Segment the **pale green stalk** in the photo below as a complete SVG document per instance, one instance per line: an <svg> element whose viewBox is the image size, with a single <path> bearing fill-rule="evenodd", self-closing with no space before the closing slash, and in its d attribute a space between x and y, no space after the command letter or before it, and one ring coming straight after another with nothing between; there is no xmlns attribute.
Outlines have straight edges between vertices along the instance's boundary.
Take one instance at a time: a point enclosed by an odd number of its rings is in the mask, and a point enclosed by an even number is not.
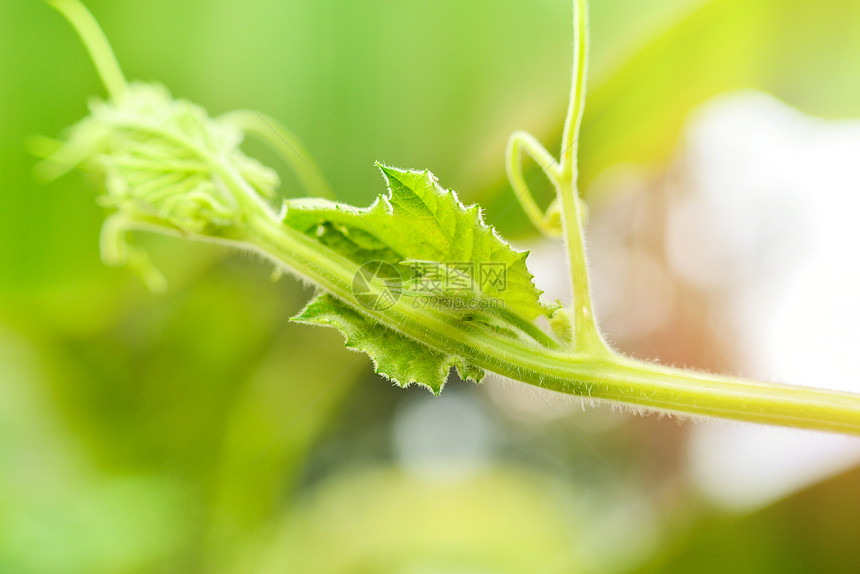
<svg viewBox="0 0 860 574"><path fill-rule="evenodd" d="M573 295L574 340L577 351L589 351L598 356L607 352L609 348L600 335L594 314L589 282L588 264L585 248L584 228L577 185L578 171L578 141L585 101L586 88L588 36L587 7L586 0L574 0L574 51L573 78L569 108L563 133L558 192L562 208L562 220L567 250Z"/></svg>
<svg viewBox="0 0 860 574"><path fill-rule="evenodd" d="M515 132L509 141L506 166L511 184L526 213L535 225L544 232L551 228L529 191L522 174L519 152L521 145L542 168L556 189L561 208L562 232L565 240L572 291L572 317L574 328L574 339L576 351L587 351L597 355L608 353L609 348L600 335L594 315L590 290L583 221L577 183L578 140L584 108L586 88L588 37L587 3L583 0L574 0L574 44L572 84L568 110L562 140L560 163L556 161L535 138L524 132Z"/></svg>
<svg viewBox="0 0 860 574"><path fill-rule="evenodd" d="M369 310L358 304L352 291L352 279L358 269L357 265L280 222L273 210L254 201L244 203L245 225L232 230L227 237L196 236L192 238L245 248L250 247L354 307L358 311L410 338L420 341L436 349L469 357L475 364L504 376L547 389L591 399L610 400L662 411L846 433L860 435L860 396L848 393L749 381L670 368L634 360L612 353L596 356L591 352L546 349L537 344L487 336L486 332L446 316L414 309L404 299L384 311ZM237 197L247 197L254 192L236 173L214 162L211 167L230 187ZM142 222L140 227L150 229L159 224ZM163 228L164 232L185 236L177 231Z"/></svg>
<svg viewBox="0 0 860 574"><path fill-rule="evenodd" d="M336 200L329 184L307 150L297 136L275 119L262 113L246 110L240 110L227 113L217 119L231 124L247 134L253 134L265 142L280 155L296 175L308 195Z"/></svg>
<svg viewBox="0 0 860 574"><path fill-rule="evenodd" d="M547 235L556 236L562 233L561 229L552 225L535 200L523 175L521 160L521 151L526 151L541 168L557 189L560 185L560 169L556 161L546 149L531 134L521 131L513 133L509 140L506 153L506 169L509 180L516 195L525 212L535 227Z"/></svg>
<svg viewBox="0 0 860 574"><path fill-rule="evenodd" d="M67 18L79 35L87 49L101 79L111 97L117 99L124 93L127 85L124 76L107 39L92 14L78 0L47 0L48 3L54 7Z"/></svg>
<svg viewBox="0 0 860 574"><path fill-rule="evenodd" d="M495 333L453 314L412 307L403 297L385 311L361 307L351 288L359 265L305 233L289 226L238 168L234 156L216 153L196 140L126 116L111 119L111 129L133 141L168 140L188 178L203 170L218 187L171 188L185 204L162 202L164 198L133 189L125 190L131 197L120 196L116 214L109 218L103 233L103 250L109 260L119 261L130 257L120 237L129 229L141 229L255 250L327 292L373 323L438 352L467 359L472 365L536 386L589 399L611 400L637 407L690 415L708 416L860 435L860 395L831 391L756 382L670 368L626 358L611 350L600 337L592 309L576 180L576 146L585 93L586 5L575 0L576 33L573 86L560 163L556 162L533 137L520 133L513 135L507 159L513 185L531 218L552 231L531 197L518 164L522 148L539 163L558 190L573 290L574 346L566 348L513 313L505 319L531 338L517 338ZM65 14L82 35L113 98L126 90L124 79L99 28L77 0L59 0L52 3ZM276 139L270 138L264 128L275 124L257 116L261 124L245 113L227 118L248 130L267 135L270 143L286 145L308 167L314 166L284 134L275 130ZM176 205L186 208L175 215L170 211ZM211 220L201 220L202 214L215 213ZM150 274L150 281L159 286L159 278ZM129 161L125 156L113 160Z"/></svg>

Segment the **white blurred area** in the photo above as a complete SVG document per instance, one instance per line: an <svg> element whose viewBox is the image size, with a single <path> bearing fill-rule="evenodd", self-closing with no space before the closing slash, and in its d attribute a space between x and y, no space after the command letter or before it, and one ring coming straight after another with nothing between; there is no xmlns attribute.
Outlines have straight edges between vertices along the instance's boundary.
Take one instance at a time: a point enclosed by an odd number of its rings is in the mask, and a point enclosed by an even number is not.
<svg viewBox="0 0 860 574"><path fill-rule="evenodd" d="M745 92L718 97L701 108L689 123L683 157L692 185L684 199L671 207L666 227L669 262L682 276L706 289L722 290L735 339L741 375L808 386L860 392L860 224L860 121L826 121L809 117L764 94ZM695 481L710 498L733 508L750 508L765 504L860 461L860 440L835 435L765 428L750 425L702 424L693 429L690 444L690 470Z"/></svg>
<svg viewBox="0 0 860 574"><path fill-rule="evenodd" d="M829 121L808 117L766 94L746 91L722 95L701 106L690 118L669 172L658 176L646 168L620 167L607 171L589 190L595 199L588 230L595 303L603 330L614 340L664 362L688 361L762 380L860 392L860 190L860 121ZM690 424L688 467L691 481L713 503L735 510L753 510L860 462L860 440L842 436L735 423L706 421ZM569 301L563 251L558 244L544 242L533 246L529 264L548 300ZM683 329L697 323L702 332L692 336Z"/></svg>

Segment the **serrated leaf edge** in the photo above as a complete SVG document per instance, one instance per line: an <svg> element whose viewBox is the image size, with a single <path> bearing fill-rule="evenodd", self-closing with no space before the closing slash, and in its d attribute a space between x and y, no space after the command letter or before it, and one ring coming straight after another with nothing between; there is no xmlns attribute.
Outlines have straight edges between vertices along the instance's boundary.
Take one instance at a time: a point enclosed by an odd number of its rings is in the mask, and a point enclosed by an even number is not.
<svg viewBox="0 0 860 574"><path fill-rule="evenodd" d="M371 360L375 374L382 376L401 388L406 388L414 384L426 388L436 396L440 396L450 377L451 368L455 369L462 380L480 384L487 373L481 368L481 375L477 377L469 375L465 362L460 357L434 349L422 342L395 331L398 336L404 337L418 345L427 347L443 356L443 366L438 373L441 380L438 390L427 384L414 378L404 381L389 373L384 372L380 366L378 361L370 349L352 343L349 334L343 324L335 319L327 317L318 317L311 320L301 318L317 299L316 295L298 314L290 319L291 322L313 326L329 326L334 328L344 337L344 347L351 351L364 354ZM351 306L359 315L364 316Z"/></svg>

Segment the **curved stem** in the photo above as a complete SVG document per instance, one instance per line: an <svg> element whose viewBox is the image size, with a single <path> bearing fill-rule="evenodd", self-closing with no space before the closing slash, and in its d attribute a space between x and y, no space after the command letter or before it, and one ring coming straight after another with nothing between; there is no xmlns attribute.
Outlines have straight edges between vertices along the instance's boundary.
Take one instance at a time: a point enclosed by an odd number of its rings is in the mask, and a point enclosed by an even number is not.
<svg viewBox="0 0 860 574"><path fill-rule="evenodd" d="M127 83L113 52L109 42L93 16L82 3L77 0L45 0L61 13L71 24L82 40L110 97L115 100L122 96L127 87Z"/></svg>
<svg viewBox="0 0 860 574"><path fill-rule="evenodd" d="M563 175L576 180L575 172L577 160L578 140L585 103L587 68L588 44L588 23L587 0L573 0L574 20L574 40L573 77L570 100L562 139L561 160L561 170Z"/></svg>
<svg viewBox="0 0 860 574"><path fill-rule="evenodd" d="M642 362L611 353L601 356L588 353L549 349L500 336L493 337L484 330L474 329L453 318L425 313L414 309L402 299L386 311L375 311L363 307L356 301L351 289L353 276L359 265L320 245L313 239L281 223L272 211L256 210L245 219L246 227L232 230L229 237L197 236L144 221L132 222L130 226L206 241L253 249L316 284L369 318L401 334L441 351L469 357L470 362L485 369L519 381L547 389L590 399L607 400L644 408L688 415L726 418L743 421L860 435L860 395L832 391L757 382L674 369ZM246 187L237 173L222 171L225 181L232 187Z"/></svg>
<svg viewBox="0 0 860 574"><path fill-rule="evenodd" d="M535 344L489 334L450 317L425 313L401 299L384 311L366 309L357 302L352 291L352 279L359 266L304 234L282 223L271 209L262 204L248 204L243 226L231 231L230 237L194 237L254 249L319 286L374 321L440 351L466 357L480 367L520 381L552 390L588 398L615 401L647 408L691 415L708 416L860 435L860 395L751 381L674 369L626 358L611 351L602 353L548 349ZM231 170L219 170L219 174L238 196L253 192L239 174Z"/></svg>
<svg viewBox="0 0 860 574"><path fill-rule="evenodd" d="M509 179L523 208L535 226L545 233L558 232L534 201L523 176L520 161L520 148L525 149L542 168L555 187L560 205L562 234L565 238L572 293L572 316L574 327L574 349L578 352L589 352L601 357L610 351L600 335L594 315L589 282L582 211L577 185L577 144L585 102L588 39L587 30L587 0L573 0L575 40L574 45L573 78L569 106L565 123L559 165L533 136L523 132L516 132L510 137L506 157L506 166Z"/></svg>
<svg viewBox="0 0 860 574"><path fill-rule="evenodd" d="M516 160L520 144L537 159L559 191L573 285L576 344L574 351L491 333L452 314L430 313L413 307L402 298L383 311L361 307L352 290L352 280L360 265L323 245L316 239L284 224L272 208L229 162L180 135L152 125L135 125L131 120L115 119L114 128L152 133L192 150L229 191L241 216L230 224L207 226L205 234L184 231L156 212L128 212L128 218L109 219L102 240L105 259L116 261L137 256L115 243L126 229L147 229L184 237L254 249L332 294L369 320L444 353L467 358L471 364L532 385L587 398L615 401L645 408L860 435L860 395L750 381L679 370L625 358L610 350L600 337L592 314L576 178L576 140L582 114L585 78L586 18L584 0L574 0L576 24L574 83L564 137L561 166L547 160L549 154L531 137L517 136L510 157ZM111 95L116 99L125 88L125 81L103 35L86 9L76 0L56 0L52 2L71 21L84 40ZM244 116L232 117L252 129L267 131ZM513 162L514 174L522 180L518 162ZM269 129L275 125L257 117ZM287 139L281 141L296 152ZM138 257L137 264L147 266Z"/></svg>
<svg viewBox="0 0 860 574"><path fill-rule="evenodd" d="M573 293L572 310L574 329L575 350L602 354L608 351L608 347L600 335L593 309L592 299L590 293L590 285L583 227L579 201L570 181L563 181L560 187L560 193L562 208L562 220L566 243L566 249Z"/></svg>
<svg viewBox="0 0 860 574"><path fill-rule="evenodd" d="M312 196L336 199L328 182L322 174L320 169L298 137L272 117L256 112L244 110L239 110L222 115L219 119L236 127L244 132L252 134L261 139L277 152L292 170L308 194Z"/></svg>
<svg viewBox="0 0 860 574"><path fill-rule="evenodd" d="M585 102L588 39L587 32L587 0L573 0L575 28L573 78L569 107L563 135L559 183L558 188L573 296L573 315L575 339L575 348L579 351L588 351L600 354L608 353L608 347L600 335L594 314L590 290L583 221L577 185L578 170L577 163L578 138Z"/></svg>
<svg viewBox="0 0 860 574"><path fill-rule="evenodd" d="M506 154L506 169L509 180L523 209L535 227L548 235L559 235L561 230L549 224L543 212L536 202L522 173L521 150L525 150L551 180L554 186L558 186L560 168L555 160L537 139L527 132L517 131L509 138Z"/></svg>
<svg viewBox="0 0 860 574"><path fill-rule="evenodd" d="M548 349L504 338L471 331L464 325L416 311L401 301L383 312L367 310L356 302L350 287L350 278L358 266L321 246L312 239L268 217L254 220L250 234L240 242L244 248L250 243L261 253L312 281L370 318L404 335L447 353L461 354L478 366L516 380L551 390L592 399L608 400L651 409L690 415L715 417L860 435L860 396L847 393L757 382L674 369L633 360L608 352L604 355Z"/></svg>

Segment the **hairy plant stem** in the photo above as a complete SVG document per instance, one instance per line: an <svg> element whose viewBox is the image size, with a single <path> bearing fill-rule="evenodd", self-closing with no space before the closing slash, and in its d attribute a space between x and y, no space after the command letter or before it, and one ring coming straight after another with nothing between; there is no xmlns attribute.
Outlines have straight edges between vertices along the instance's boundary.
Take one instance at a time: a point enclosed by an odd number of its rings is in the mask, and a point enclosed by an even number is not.
<svg viewBox="0 0 860 574"><path fill-rule="evenodd" d="M357 264L322 246L315 240L283 224L270 208L252 200L244 203L245 225L230 229L221 237L195 237L254 249L276 263L305 278L350 305L358 312L406 336L444 352L465 356L478 366L507 377L547 389L586 398L607 400L663 411L860 435L860 396L848 393L750 381L671 368L631 359L608 350L604 352L555 350L496 335L445 314L416 309L402 299L386 311L374 311L359 305L352 291L352 279L358 268ZM238 174L220 168L220 175L238 197L254 197L254 191Z"/></svg>
<svg viewBox="0 0 860 574"><path fill-rule="evenodd" d="M586 86L588 37L587 6L585 0L574 0L574 58L570 101L562 139L561 161L554 181L562 207L561 214L573 295L574 347L579 352L587 352L597 356L610 353L609 347L603 340L599 332L593 310L585 245L584 230L577 186L578 170L578 140L584 107Z"/></svg>
<svg viewBox="0 0 860 574"><path fill-rule="evenodd" d="M365 308L356 301L351 289L351 280L358 268L356 264L321 246L312 239L280 223L273 213L260 213L247 219L247 226L217 237L188 235L161 225L157 221L136 223L139 228L200 240L253 249L352 306L357 312L402 334L440 351L464 356L480 367L515 380L550 390L586 398L612 401L632 406L678 414L724 418L742 421L860 435L860 396L849 393L750 381L671 368L631 359L611 352L602 356L548 349L532 344L496 336L447 316L419 311L402 301L385 311L373 311Z"/></svg>
<svg viewBox="0 0 860 574"><path fill-rule="evenodd" d="M587 6L585 0L573 0L574 20L574 32L573 79L559 162L532 136L525 132L515 132L509 140L506 158L506 168L510 182L525 212L538 229L548 235L555 235L557 231L535 201L522 174L520 151L526 151L539 165L555 187L561 208L561 233L565 241L572 294L573 346L576 352L586 352L596 357L610 354L611 350L601 337L594 315L589 283L583 221L577 183L578 138L584 109L586 85L588 39Z"/></svg>
<svg viewBox="0 0 860 574"><path fill-rule="evenodd" d="M845 433L860 435L860 396L848 393L749 381L665 367L627 358L610 351L598 355L588 352L545 349L538 345L497 336L443 314L428 314L426 310L415 310L403 299L386 311L371 311L359 305L351 291L351 281L358 265L321 246L312 239L282 224L270 214L260 213L248 220L248 227L228 241L246 247L250 245L273 261L306 278L345 302L364 315L404 335L444 352L465 356L478 366L507 377L547 389L581 397L614 401L662 411Z"/></svg>
<svg viewBox="0 0 860 574"><path fill-rule="evenodd" d="M416 309L402 298L385 311L368 309L356 302L351 283L360 266L283 222L272 208L226 159L213 154L188 139L153 126L115 120L115 128L165 138L189 150L214 177L229 189L239 215L235 222L194 234L181 230L159 214L129 206L109 218L103 238L113 259L125 258L106 240L132 228L252 249L325 290L371 320L441 352L467 358L470 363L509 378L562 393L686 415L707 416L860 435L860 395L756 382L670 368L624 357L609 348L599 335L592 309L576 180L576 142L582 115L585 88L586 12L584 0L574 0L576 37L571 102L566 123L560 164L532 137L518 131L509 144L508 171L514 175L511 181L533 220L543 223L545 232L555 231L540 214L524 182L518 162L521 148L537 160L558 190L573 288L575 347L564 350L534 325L524 330L534 342L507 336L440 311ZM82 37L111 96L115 98L126 90L126 83L107 42L91 15L77 0L55 0L51 2L70 20ZM276 124L262 116L242 112L225 119L266 138L294 165L307 167L302 178L309 187L324 185L314 178L315 167L289 133L275 128L276 140L262 132Z"/></svg>

